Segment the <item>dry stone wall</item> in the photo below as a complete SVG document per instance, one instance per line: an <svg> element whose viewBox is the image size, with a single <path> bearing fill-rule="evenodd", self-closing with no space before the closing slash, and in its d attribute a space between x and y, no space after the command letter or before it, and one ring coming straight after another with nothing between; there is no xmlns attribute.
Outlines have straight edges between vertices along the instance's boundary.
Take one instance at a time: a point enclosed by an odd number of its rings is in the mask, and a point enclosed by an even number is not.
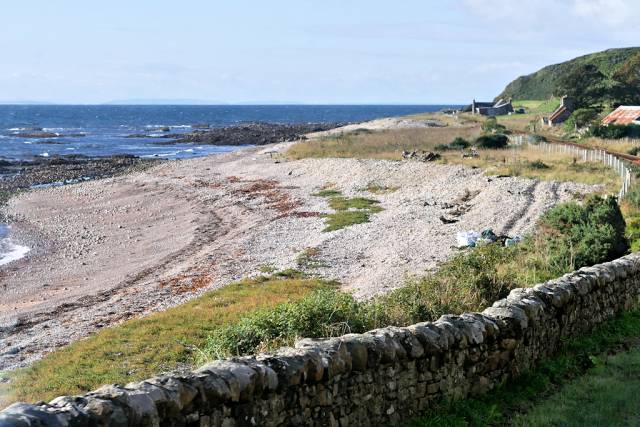
<svg viewBox="0 0 640 427"><path fill-rule="evenodd" d="M564 339L584 333L613 316L636 305L640 289L640 254L633 254L611 262L583 269L532 288L513 290L508 297L482 312L443 316L438 321L422 323L403 328L391 327L324 340L302 340L293 348L285 348L275 353L213 362L188 375L162 376L123 386L106 386L84 396L60 397L47 404L14 404L0 414L0 426L249 426L286 426L290 425L345 426L398 425L427 410L433 402L443 398L459 399L487 392L509 378L517 376L556 351Z"/></svg>

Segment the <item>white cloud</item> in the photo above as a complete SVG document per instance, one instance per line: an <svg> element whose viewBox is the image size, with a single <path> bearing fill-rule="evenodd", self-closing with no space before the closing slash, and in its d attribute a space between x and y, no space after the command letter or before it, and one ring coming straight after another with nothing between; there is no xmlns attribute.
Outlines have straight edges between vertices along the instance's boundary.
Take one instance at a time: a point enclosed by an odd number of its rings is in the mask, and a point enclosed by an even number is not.
<svg viewBox="0 0 640 427"><path fill-rule="evenodd" d="M507 20L520 23L527 22L533 25L543 25L553 22L559 23L563 22L567 25L580 24L586 21L599 24L604 24L609 27L630 26L636 26L640 15L640 9L636 0L520 0L515 2L511 0L463 0L464 5L473 13L482 18L491 21L502 21Z"/></svg>
<svg viewBox="0 0 640 427"><path fill-rule="evenodd" d="M631 25L637 25L637 21L640 16L640 10L638 7L637 0L573 0L572 11L576 16L603 23L613 27Z"/></svg>

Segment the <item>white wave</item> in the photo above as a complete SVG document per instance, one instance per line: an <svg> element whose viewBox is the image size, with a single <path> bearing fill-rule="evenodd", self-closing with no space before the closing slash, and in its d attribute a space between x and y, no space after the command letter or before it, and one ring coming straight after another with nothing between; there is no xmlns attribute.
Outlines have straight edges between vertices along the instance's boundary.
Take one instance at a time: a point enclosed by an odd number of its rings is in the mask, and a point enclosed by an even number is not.
<svg viewBox="0 0 640 427"><path fill-rule="evenodd" d="M182 150L182 152L192 152L195 150L193 149L185 149L187 150Z"/></svg>
<svg viewBox="0 0 640 427"><path fill-rule="evenodd" d="M47 152L43 152L45 153L42 153L38 156L45 157L49 157L49 153Z"/></svg>
<svg viewBox="0 0 640 427"><path fill-rule="evenodd" d="M150 137L162 137L165 135L163 134L149 134Z"/></svg>
<svg viewBox="0 0 640 427"><path fill-rule="evenodd" d="M147 155L139 156L142 158L147 158L166 157L170 157L175 156L181 151L174 151L176 152L164 153L160 153Z"/></svg>
<svg viewBox="0 0 640 427"><path fill-rule="evenodd" d="M76 148L74 147L67 147L66 150L76 150Z"/></svg>
<svg viewBox="0 0 640 427"><path fill-rule="evenodd" d="M171 125L173 126L169 126L169 128L174 129L184 128L184 129L193 127L190 125Z"/></svg>
<svg viewBox="0 0 640 427"><path fill-rule="evenodd" d="M5 265L9 263L20 259L24 257L30 250L30 248L25 246L16 244L10 239L2 239L0 242L0 266Z"/></svg>
<svg viewBox="0 0 640 427"><path fill-rule="evenodd" d="M27 144L31 144L34 142L32 141L25 141L22 143Z"/></svg>

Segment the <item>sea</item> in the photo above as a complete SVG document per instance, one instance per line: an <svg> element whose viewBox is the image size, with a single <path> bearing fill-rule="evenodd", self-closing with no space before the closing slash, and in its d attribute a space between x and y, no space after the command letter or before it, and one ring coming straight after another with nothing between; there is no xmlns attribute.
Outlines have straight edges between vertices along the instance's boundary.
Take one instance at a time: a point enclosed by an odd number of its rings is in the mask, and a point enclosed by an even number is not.
<svg viewBox="0 0 640 427"><path fill-rule="evenodd" d="M178 138L181 134L206 125L213 127L222 127L251 122L262 122L284 124L311 123L347 123L360 122L380 118L435 111L456 106L438 105L270 105L266 106L234 105L193 106L177 105L0 105L0 160L29 160L59 156L78 155L97 157L125 154L148 158L181 159L231 151L240 148L236 146L218 146L194 143L175 143L171 136ZM11 239L10 225L0 224L0 268L25 256L31 249ZM50 134L47 138L27 136L42 133ZM132 137L132 135L144 135L144 137Z"/></svg>
<svg viewBox="0 0 640 427"><path fill-rule="evenodd" d="M176 159L195 157L234 150L238 146L217 146L198 144L173 143L166 135L179 137L181 133L189 132L199 125L221 127L251 122L262 122L286 124L305 123L333 123L360 122L378 118L436 111L453 106L441 105L222 105L203 106L166 105L0 105L0 159L23 160L72 154L96 157L123 154L145 157ZM51 138L32 138L27 135L42 132L51 133ZM144 135L147 137L130 137L133 135Z"/></svg>

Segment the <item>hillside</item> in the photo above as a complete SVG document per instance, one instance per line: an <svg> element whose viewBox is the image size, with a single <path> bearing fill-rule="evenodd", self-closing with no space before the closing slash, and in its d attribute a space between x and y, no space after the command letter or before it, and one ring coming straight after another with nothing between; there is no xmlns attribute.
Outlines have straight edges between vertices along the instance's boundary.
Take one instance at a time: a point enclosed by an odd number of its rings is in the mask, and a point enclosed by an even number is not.
<svg viewBox="0 0 640 427"><path fill-rule="evenodd" d="M633 47L631 48L624 48L612 49L579 57L562 63L547 66L536 72L528 75L519 77L515 80L508 84L504 91L495 99L506 98L539 100L547 99L553 95L560 79L564 75L574 70L579 66L590 64L595 65L599 71L609 78L620 68L635 55L640 53L640 47Z"/></svg>

